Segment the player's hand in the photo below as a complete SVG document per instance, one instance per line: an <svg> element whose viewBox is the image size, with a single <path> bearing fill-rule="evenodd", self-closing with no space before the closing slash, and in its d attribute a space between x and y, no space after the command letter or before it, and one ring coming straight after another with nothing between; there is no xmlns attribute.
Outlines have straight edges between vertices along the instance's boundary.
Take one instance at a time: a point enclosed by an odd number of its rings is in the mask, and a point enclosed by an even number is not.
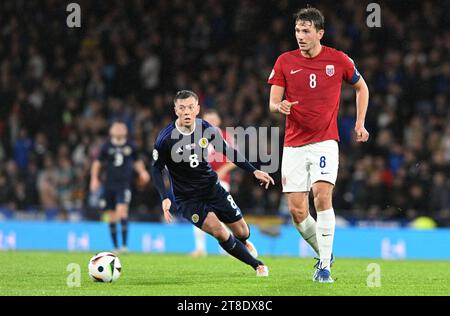
<svg viewBox="0 0 450 316"><path fill-rule="evenodd" d="M96 178L92 178L90 182L90 190L91 192L95 192L99 189L101 184L99 180Z"/></svg>
<svg viewBox="0 0 450 316"><path fill-rule="evenodd" d="M290 102L286 100L283 100L283 101L277 104L277 108L278 112L283 114L286 115L290 115L290 111L292 106L298 104L298 101Z"/></svg>
<svg viewBox="0 0 450 316"><path fill-rule="evenodd" d="M367 142L369 137L369 133L368 132L363 125L356 125L354 131L355 129L356 137L356 142Z"/></svg>
<svg viewBox="0 0 450 316"><path fill-rule="evenodd" d="M166 223L171 223L172 221L172 216L170 212L171 203L170 199L167 198L162 201L162 206L164 214L164 217L166 221Z"/></svg>
<svg viewBox="0 0 450 316"><path fill-rule="evenodd" d="M257 179L261 181L260 185L265 185L265 187L267 190L271 182L273 186L274 185L274 181L271 176L267 173L260 170L256 170L255 172L254 170L254 174Z"/></svg>
<svg viewBox="0 0 450 316"><path fill-rule="evenodd" d="M143 186L147 184L149 182L150 178L150 177L147 171L142 171L139 175L139 185Z"/></svg>

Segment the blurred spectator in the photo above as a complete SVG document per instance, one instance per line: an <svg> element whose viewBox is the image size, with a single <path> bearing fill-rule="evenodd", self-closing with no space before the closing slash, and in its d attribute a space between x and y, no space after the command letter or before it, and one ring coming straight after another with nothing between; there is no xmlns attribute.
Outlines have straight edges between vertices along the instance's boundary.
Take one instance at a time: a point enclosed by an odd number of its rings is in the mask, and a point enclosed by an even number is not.
<svg viewBox="0 0 450 316"><path fill-rule="evenodd" d="M14 145L14 160L17 166L21 171L25 172L27 171L25 171L28 165L29 157L30 152L32 145L30 138L29 138L26 130L25 129L21 129L18 137Z"/></svg>
<svg viewBox="0 0 450 316"><path fill-rule="evenodd" d="M37 182L37 186L40 198L41 207L45 210L58 208L58 197L57 193L58 175L58 171L52 157L49 155L44 158L44 165L43 169L39 172Z"/></svg>

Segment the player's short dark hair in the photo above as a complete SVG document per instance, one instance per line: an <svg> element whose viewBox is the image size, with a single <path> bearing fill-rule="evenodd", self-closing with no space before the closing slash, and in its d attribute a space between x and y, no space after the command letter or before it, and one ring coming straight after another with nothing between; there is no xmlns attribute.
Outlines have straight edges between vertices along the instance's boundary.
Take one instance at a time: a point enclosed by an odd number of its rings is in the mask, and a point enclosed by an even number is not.
<svg viewBox="0 0 450 316"><path fill-rule="evenodd" d="M325 20L324 16L321 11L313 7L308 7L300 10L294 15L295 21L296 24L299 20L303 21L307 21L311 22L316 29L317 31L322 30L324 30L325 24Z"/></svg>
<svg viewBox="0 0 450 316"><path fill-rule="evenodd" d="M177 100L181 100L191 98L189 97L193 97L197 102L199 100L198 95L192 91L190 90L181 90L177 92L173 100L174 104L175 104Z"/></svg>

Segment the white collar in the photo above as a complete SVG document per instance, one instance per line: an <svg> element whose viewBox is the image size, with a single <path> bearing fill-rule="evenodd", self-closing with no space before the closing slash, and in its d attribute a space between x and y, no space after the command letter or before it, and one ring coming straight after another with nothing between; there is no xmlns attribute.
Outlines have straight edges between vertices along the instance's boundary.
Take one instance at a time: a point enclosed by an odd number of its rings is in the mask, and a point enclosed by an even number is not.
<svg viewBox="0 0 450 316"><path fill-rule="evenodd" d="M175 122L175 126L176 128L182 135L187 136L191 135L195 130L196 126L196 120L195 118L193 128L191 132L189 133L185 133L181 131L177 124L177 119Z"/></svg>

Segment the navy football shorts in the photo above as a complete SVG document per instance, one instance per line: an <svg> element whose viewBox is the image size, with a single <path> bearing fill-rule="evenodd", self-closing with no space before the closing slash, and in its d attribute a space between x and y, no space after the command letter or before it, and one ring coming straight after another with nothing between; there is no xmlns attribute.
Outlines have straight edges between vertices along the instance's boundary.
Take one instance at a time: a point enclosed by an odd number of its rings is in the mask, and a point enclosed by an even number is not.
<svg viewBox="0 0 450 316"><path fill-rule="evenodd" d="M110 210L115 210L117 204L125 204L129 205L131 198L131 190L128 188L105 188L101 196L100 201L100 208L105 211Z"/></svg>
<svg viewBox="0 0 450 316"><path fill-rule="evenodd" d="M185 199L176 201L177 207L177 211L185 218L197 227L201 228L206 217L209 212L214 212L220 221L224 223L233 223L239 220L243 217L240 209L234 201L231 195L218 183L202 198Z"/></svg>

